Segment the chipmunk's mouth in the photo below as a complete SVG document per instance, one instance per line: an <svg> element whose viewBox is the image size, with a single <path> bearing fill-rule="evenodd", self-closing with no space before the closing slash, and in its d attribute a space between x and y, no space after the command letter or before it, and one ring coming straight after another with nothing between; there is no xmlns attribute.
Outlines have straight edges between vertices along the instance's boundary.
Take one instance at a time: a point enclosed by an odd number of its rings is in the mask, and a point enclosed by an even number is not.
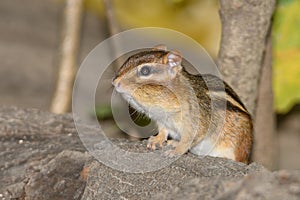
<svg viewBox="0 0 300 200"><path fill-rule="evenodd" d="M123 97L126 101L128 101L129 104L131 101L134 101L132 96L127 94L128 93L121 93Z"/></svg>
<svg viewBox="0 0 300 200"><path fill-rule="evenodd" d="M121 94L124 95L122 94L126 94L126 90L125 92L122 88L118 87L115 87L116 91Z"/></svg>

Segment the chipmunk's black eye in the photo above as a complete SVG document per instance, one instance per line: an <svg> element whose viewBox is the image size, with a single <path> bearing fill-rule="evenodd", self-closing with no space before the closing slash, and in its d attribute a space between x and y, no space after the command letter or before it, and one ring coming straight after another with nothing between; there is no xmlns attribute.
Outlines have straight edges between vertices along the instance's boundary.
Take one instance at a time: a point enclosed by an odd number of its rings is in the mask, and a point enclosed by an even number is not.
<svg viewBox="0 0 300 200"><path fill-rule="evenodd" d="M151 70L152 69L148 66L143 66L140 70L140 74L143 76L148 76L150 74Z"/></svg>

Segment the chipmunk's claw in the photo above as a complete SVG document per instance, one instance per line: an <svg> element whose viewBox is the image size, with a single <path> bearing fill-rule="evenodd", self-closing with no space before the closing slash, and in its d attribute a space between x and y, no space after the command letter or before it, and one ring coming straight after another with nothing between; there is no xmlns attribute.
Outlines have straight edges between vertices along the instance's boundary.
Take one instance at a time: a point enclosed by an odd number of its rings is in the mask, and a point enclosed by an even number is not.
<svg viewBox="0 0 300 200"><path fill-rule="evenodd" d="M147 148L151 150L156 150L163 147L164 140L161 139L161 137L155 136L151 136L148 140Z"/></svg>
<svg viewBox="0 0 300 200"><path fill-rule="evenodd" d="M168 140L167 143L168 146L171 146L175 148L178 144L179 142L175 140Z"/></svg>

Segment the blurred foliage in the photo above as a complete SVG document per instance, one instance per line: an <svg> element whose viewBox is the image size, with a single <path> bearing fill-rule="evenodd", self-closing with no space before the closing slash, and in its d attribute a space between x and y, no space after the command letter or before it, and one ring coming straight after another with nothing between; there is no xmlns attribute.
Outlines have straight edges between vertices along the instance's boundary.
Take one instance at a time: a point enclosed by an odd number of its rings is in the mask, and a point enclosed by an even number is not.
<svg viewBox="0 0 300 200"><path fill-rule="evenodd" d="M277 9L274 18L273 35L274 67L274 83L275 103L275 107L278 112L283 113L287 112L291 109L293 105L300 102L300 34L299 30L300 26L300 0L279 0Z"/></svg>
<svg viewBox="0 0 300 200"><path fill-rule="evenodd" d="M173 29L183 33L191 37L197 41L209 52L212 57L216 58L218 51L220 41L221 25L218 13L218 0L140 0L113 0L113 3L115 10L116 17L122 29L125 29L141 27L161 27ZM87 9L97 13L102 16L103 14L103 0L85 0Z"/></svg>
<svg viewBox="0 0 300 200"><path fill-rule="evenodd" d="M86 9L96 14L97 15L104 16L104 5L103 0L84 0L85 6Z"/></svg>
<svg viewBox="0 0 300 200"><path fill-rule="evenodd" d="M102 120L111 119L113 117L111 107L106 105L97 105L95 108L97 118L99 119L97 120Z"/></svg>

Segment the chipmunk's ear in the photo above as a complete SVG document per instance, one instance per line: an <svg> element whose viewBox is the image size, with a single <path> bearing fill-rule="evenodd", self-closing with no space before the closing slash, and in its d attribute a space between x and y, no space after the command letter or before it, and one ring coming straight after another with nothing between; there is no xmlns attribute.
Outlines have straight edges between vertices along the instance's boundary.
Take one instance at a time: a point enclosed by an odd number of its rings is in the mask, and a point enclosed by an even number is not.
<svg viewBox="0 0 300 200"><path fill-rule="evenodd" d="M170 51L165 57L163 62L169 66L169 71L170 75L174 78L177 74L179 72L182 70L181 61L182 63L182 57L180 52L176 51Z"/></svg>
<svg viewBox="0 0 300 200"><path fill-rule="evenodd" d="M160 44L155 46L151 49L157 50L161 50L166 51L167 50L167 46L163 44Z"/></svg>

